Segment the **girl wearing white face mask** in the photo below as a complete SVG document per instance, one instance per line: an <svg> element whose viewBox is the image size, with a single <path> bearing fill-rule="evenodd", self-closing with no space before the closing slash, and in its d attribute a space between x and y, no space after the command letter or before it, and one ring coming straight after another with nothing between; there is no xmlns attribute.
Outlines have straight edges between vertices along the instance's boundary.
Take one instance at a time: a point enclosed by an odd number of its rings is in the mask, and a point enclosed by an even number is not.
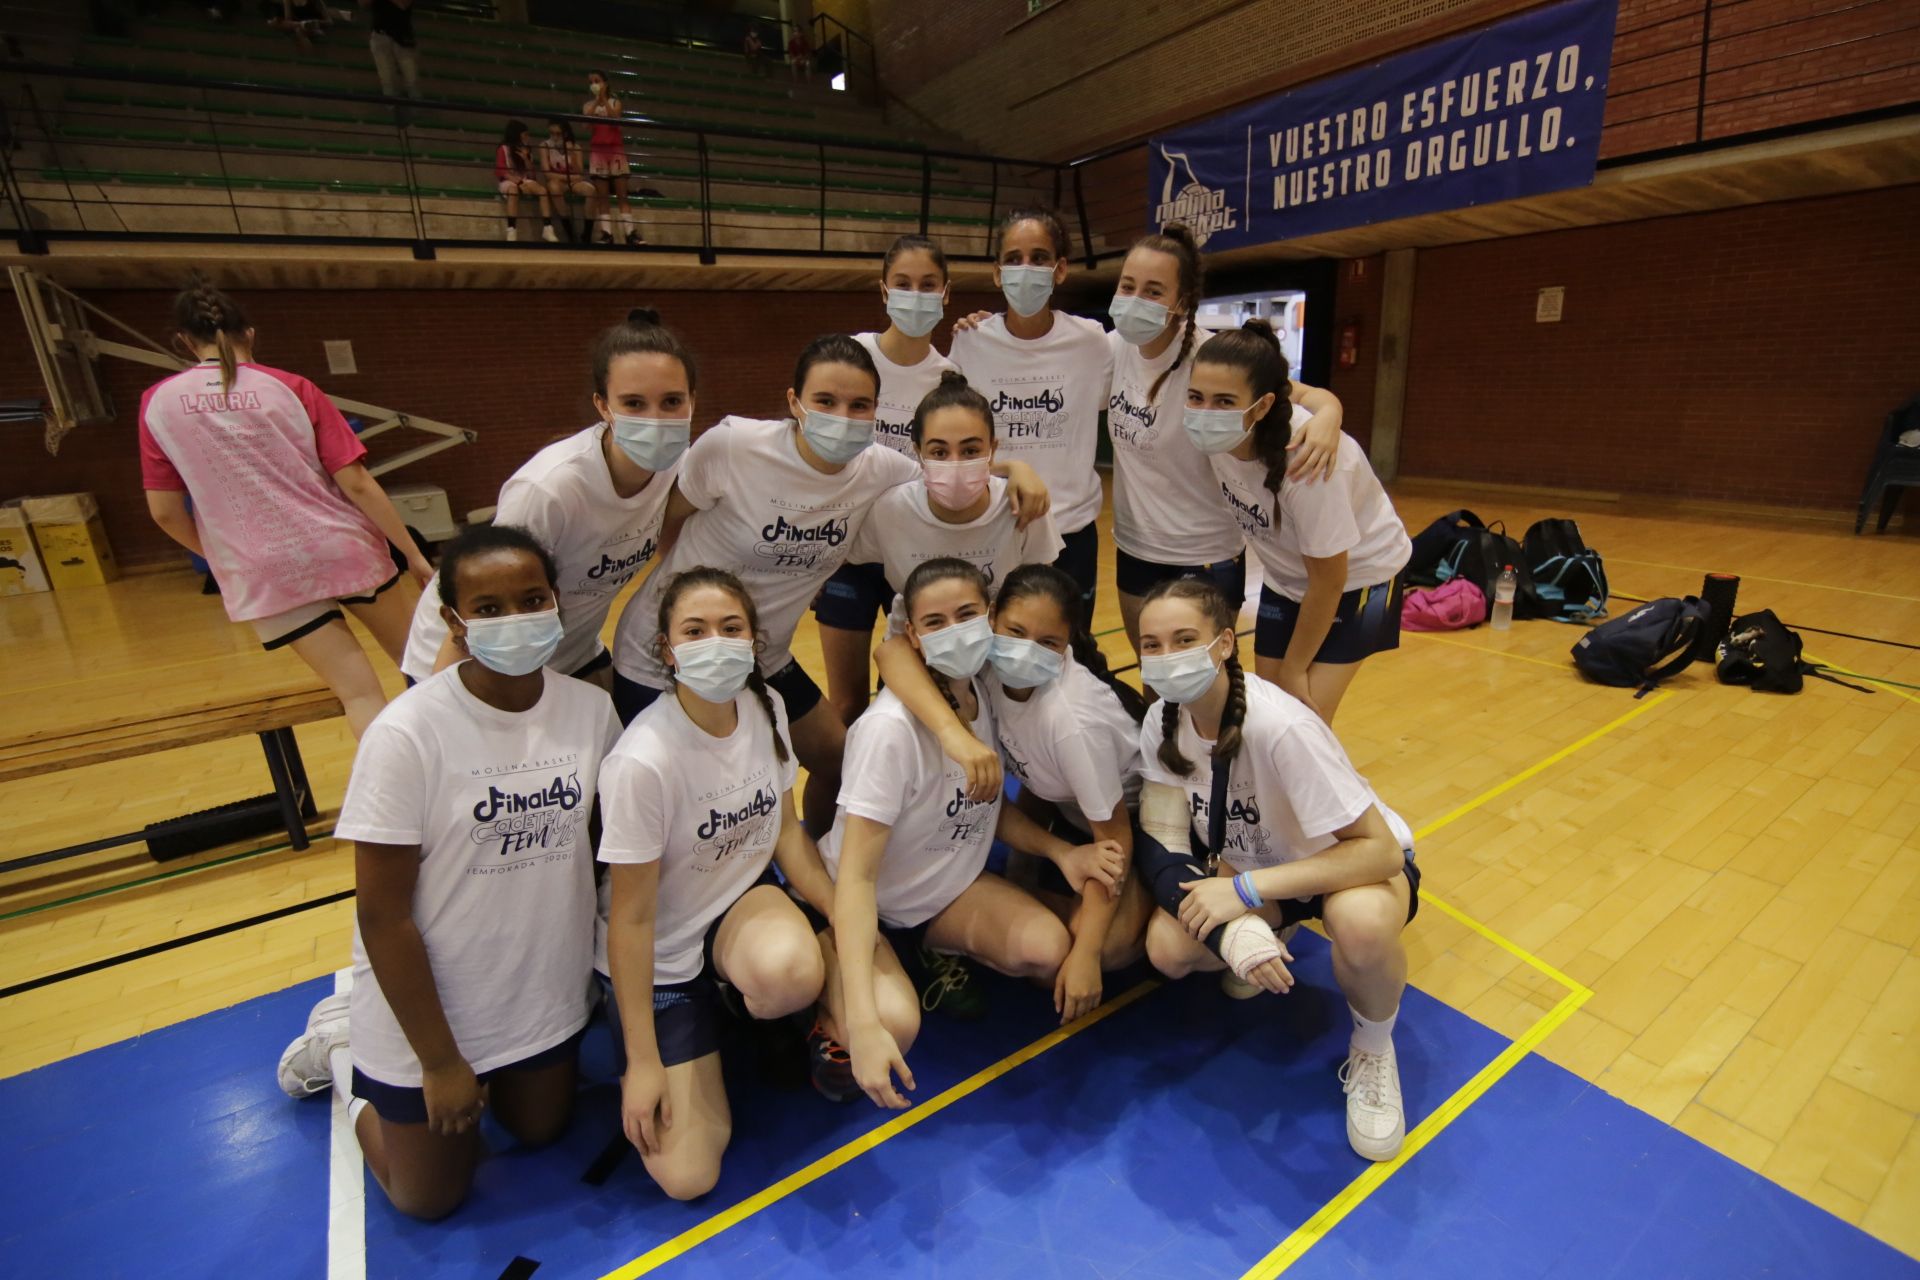
<svg viewBox="0 0 1920 1280"><path fill-rule="evenodd" d="M1420 877L1410 830L1355 771L1328 726L1274 686L1241 671L1233 626L1237 610L1209 582L1181 578L1151 591L1141 614L1142 678L1162 699L1160 713L1147 716L1139 736L1144 773L1136 863L1158 907L1147 926L1147 955L1170 979L1229 967L1237 981L1227 987L1231 995L1285 994L1294 986L1284 937L1301 920L1319 918L1332 944L1334 974L1353 1012L1350 1055L1338 1074L1347 1094L1347 1133L1354 1151L1370 1160L1390 1160L1400 1149L1406 1128L1392 1034L1408 967L1401 934L1418 910Z"/></svg>
<svg viewBox="0 0 1920 1280"><path fill-rule="evenodd" d="M875 416L875 440L908 456L916 456L910 427L916 407L954 365L932 346L932 335L942 319L950 288L945 255L934 241L918 235L903 235L887 250L879 283L890 326L884 331L852 335L872 356L881 381ZM875 620L890 604L894 592L872 559L854 556L828 579L814 605L827 681L827 700L848 725L865 707L869 698L872 637Z"/></svg>
<svg viewBox="0 0 1920 1280"><path fill-rule="evenodd" d="M1204 291L1204 271L1198 248L1185 225L1169 222L1161 233L1137 240L1124 260L1110 312L1116 328L1108 335L1114 363L1107 422L1114 455L1114 532L1117 586L1127 635L1138 653L1138 615L1143 597L1158 582L1189 575L1210 579L1230 600L1242 599L1245 587L1245 541L1231 512L1220 503L1212 469L1181 427L1191 356L1198 337L1196 316ZM1292 468L1303 478L1322 470L1340 438L1340 403L1328 392L1301 386L1298 397L1314 414L1293 450Z"/></svg>
<svg viewBox="0 0 1920 1280"><path fill-rule="evenodd" d="M389 703L362 739L335 834L354 846L357 898L352 989L321 1000L279 1064L282 1087L297 1097L334 1087L344 1097L367 1167L398 1211L429 1220L446 1216L465 1198L482 1151L478 1121L487 1108L518 1141L535 1146L558 1139L571 1117L577 1044L587 1020L594 893L588 824L600 763L620 731L608 696L594 686L542 669L560 635L552 557L522 529L496 525L465 532L446 549L439 595L456 647L468 657Z"/></svg>
<svg viewBox="0 0 1920 1280"><path fill-rule="evenodd" d="M1112 887L1124 871L1118 848L1109 841L1078 848L1045 832L995 793L982 800L968 799L966 775L889 689L883 691L849 733L847 767L833 826L819 848L836 881L831 921L839 974L828 983L828 1032L848 1048L854 1084L881 1108L904 1109L914 1084L897 1027L889 1027L884 1008L926 1009L959 1012L978 1002L954 956L969 956L1001 972L1052 986L1069 951L1070 936L1058 917L1033 896L983 869L996 835L1018 851L1053 859L1080 881L1098 873ZM937 688L981 742L995 741L994 717L977 679L991 643L986 582L965 560L937 559L917 567L906 585L907 636L932 671ZM892 956L904 944L917 955L924 980L916 1002Z"/></svg>
<svg viewBox="0 0 1920 1280"><path fill-rule="evenodd" d="M1255 319L1238 330L1215 334L1197 353L1187 393L1185 427L1195 446L1208 455L1222 498L1260 560L1264 578L1254 647L1259 675L1316 710L1329 724L1365 657L1398 647L1402 593L1400 575L1412 553L1408 534L1359 443L1340 434L1332 472L1326 480L1303 483L1287 470L1287 442L1305 414L1300 404L1289 402L1288 366L1270 325Z"/></svg>
<svg viewBox="0 0 1920 1280"><path fill-rule="evenodd" d="M1066 545L1056 563L1080 585L1087 616L1092 616L1097 584L1099 554L1096 522L1104 497L1095 465L1099 416L1107 404L1113 356L1099 323L1050 308L1053 290L1066 281L1072 243L1058 215L1049 210L1019 209L1007 215L1000 225L995 280L1007 298L1008 310L972 325L956 324L950 359L987 398L998 422L1000 454L1030 462L1054 495L1055 519Z"/></svg>
<svg viewBox="0 0 1920 1280"><path fill-rule="evenodd" d="M791 790L796 775L784 709L755 668L757 628L753 602L736 577L704 567L676 576L660 597L659 640L675 689L637 716L603 764L600 789L605 825L598 857L610 865L600 972L611 979L613 1030L622 1059L622 1126L659 1186L673 1199L692 1199L714 1187L731 1129L720 1059L723 985L753 1019L774 1019L809 1009L822 995L826 965L813 928L773 875L774 865L817 913L832 911L832 887L817 850L798 822ZM823 1061L831 1085L836 1064Z"/></svg>
<svg viewBox="0 0 1920 1280"><path fill-rule="evenodd" d="M595 424L543 448L515 472L501 488L495 520L527 529L553 552L559 567L558 594L565 635L552 660L554 669L612 689L612 658L599 637L614 598L652 559L659 547L669 494L692 435L696 373L694 358L676 333L660 324L657 312L641 307L601 334L593 350ZM401 668L411 681L419 681L458 660L431 589L416 608Z"/></svg>
<svg viewBox="0 0 1920 1280"><path fill-rule="evenodd" d="M657 644L659 594L675 574L699 566L722 568L738 576L753 596L766 633L759 667L784 700L792 725L792 746L808 773L802 808L810 831L824 831L831 818L847 728L790 652L795 629L823 583L845 560L875 500L889 489L919 477L919 467L891 449L871 448L879 380L868 350L845 334L819 337L802 352L788 395L789 420L725 419L696 442L682 462L664 524L665 557L618 623L614 648L616 706L627 721L671 684ZM1044 514L1047 496L1030 471L1015 465L1008 476L1025 519Z"/></svg>

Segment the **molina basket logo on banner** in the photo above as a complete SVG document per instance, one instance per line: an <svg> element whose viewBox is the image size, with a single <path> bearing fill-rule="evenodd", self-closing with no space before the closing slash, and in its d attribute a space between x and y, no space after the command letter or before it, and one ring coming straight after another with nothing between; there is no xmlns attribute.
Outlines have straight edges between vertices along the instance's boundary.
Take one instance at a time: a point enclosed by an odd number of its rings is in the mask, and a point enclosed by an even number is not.
<svg viewBox="0 0 1920 1280"><path fill-rule="evenodd" d="M1220 117L1153 138L1149 151L1149 201L1154 229L1182 221L1201 244L1220 251L1588 185L1595 174L1618 0L1565 0L1327 79L1316 81Z"/></svg>
<svg viewBox="0 0 1920 1280"><path fill-rule="evenodd" d="M1213 234L1236 229L1235 208L1229 203L1225 189L1208 187L1197 179L1185 153L1169 153L1163 145L1160 150L1167 169L1154 215L1154 223L1160 227L1176 221L1185 224L1193 234L1196 244L1204 246ZM1176 193L1174 188L1175 180L1184 172L1185 182Z"/></svg>

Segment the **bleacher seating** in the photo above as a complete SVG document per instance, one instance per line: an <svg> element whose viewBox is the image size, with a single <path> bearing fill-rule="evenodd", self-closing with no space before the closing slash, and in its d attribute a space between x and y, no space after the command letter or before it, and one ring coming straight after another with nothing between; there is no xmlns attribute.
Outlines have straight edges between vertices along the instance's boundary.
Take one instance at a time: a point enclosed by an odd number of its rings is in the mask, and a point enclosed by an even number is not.
<svg viewBox="0 0 1920 1280"><path fill-rule="evenodd" d="M728 130L706 136L706 221L717 248L869 250L920 224L923 172L930 175L927 223L959 253L984 253L992 214L1038 194L1009 166L872 148L930 146L964 152L964 144L901 129L875 109L819 83L793 85L780 67L761 77L733 54L422 12L416 17L427 106L412 109L402 130L391 107L369 103L98 80L42 83L36 111L16 112L24 148L13 157L23 192L54 230L346 235L402 239L495 240L502 232L492 161L506 119L522 120L538 142L547 114L579 112L589 70L605 71L629 114L645 118L625 128L638 215L651 244L697 247L703 236L700 129ZM29 34L25 57L113 75L181 77L373 97L379 92L361 24L340 24L310 52L255 19L145 18L126 39L89 34L53 0L5 0L0 19Z"/></svg>

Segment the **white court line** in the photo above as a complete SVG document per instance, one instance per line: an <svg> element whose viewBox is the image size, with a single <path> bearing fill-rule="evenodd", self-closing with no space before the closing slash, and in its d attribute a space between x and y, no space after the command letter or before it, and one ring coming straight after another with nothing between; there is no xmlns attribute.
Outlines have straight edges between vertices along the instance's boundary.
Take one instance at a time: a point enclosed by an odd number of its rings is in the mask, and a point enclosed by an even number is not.
<svg viewBox="0 0 1920 1280"><path fill-rule="evenodd" d="M366 1273L365 1246L365 1193L362 1155L348 1112L344 1088L331 1091L331 1132L329 1177L328 1248L328 1280L364 1280ZM335 993L351 992L353 972L348 967L335 973Z"/></svg>

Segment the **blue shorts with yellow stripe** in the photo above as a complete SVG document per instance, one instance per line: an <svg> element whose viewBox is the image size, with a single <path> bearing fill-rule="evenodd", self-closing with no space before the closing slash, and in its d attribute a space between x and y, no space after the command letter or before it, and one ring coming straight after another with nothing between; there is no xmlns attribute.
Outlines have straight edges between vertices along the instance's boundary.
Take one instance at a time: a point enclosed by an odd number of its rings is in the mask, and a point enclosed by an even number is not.
<svg viewBox="0 0 1920 1280"><path fill-rule="evenodd" d="M1356 663L1375 653L1395 649L1399 646L1403 585L1400 575L1388 582L1347 591L1341 596L1333 623L1313 662L1340 664ZM1302 602L1285 597L1263 584L1256 626L1255 651L1257 657L1279 659L1285 656L1299 617Z"/></svg>

